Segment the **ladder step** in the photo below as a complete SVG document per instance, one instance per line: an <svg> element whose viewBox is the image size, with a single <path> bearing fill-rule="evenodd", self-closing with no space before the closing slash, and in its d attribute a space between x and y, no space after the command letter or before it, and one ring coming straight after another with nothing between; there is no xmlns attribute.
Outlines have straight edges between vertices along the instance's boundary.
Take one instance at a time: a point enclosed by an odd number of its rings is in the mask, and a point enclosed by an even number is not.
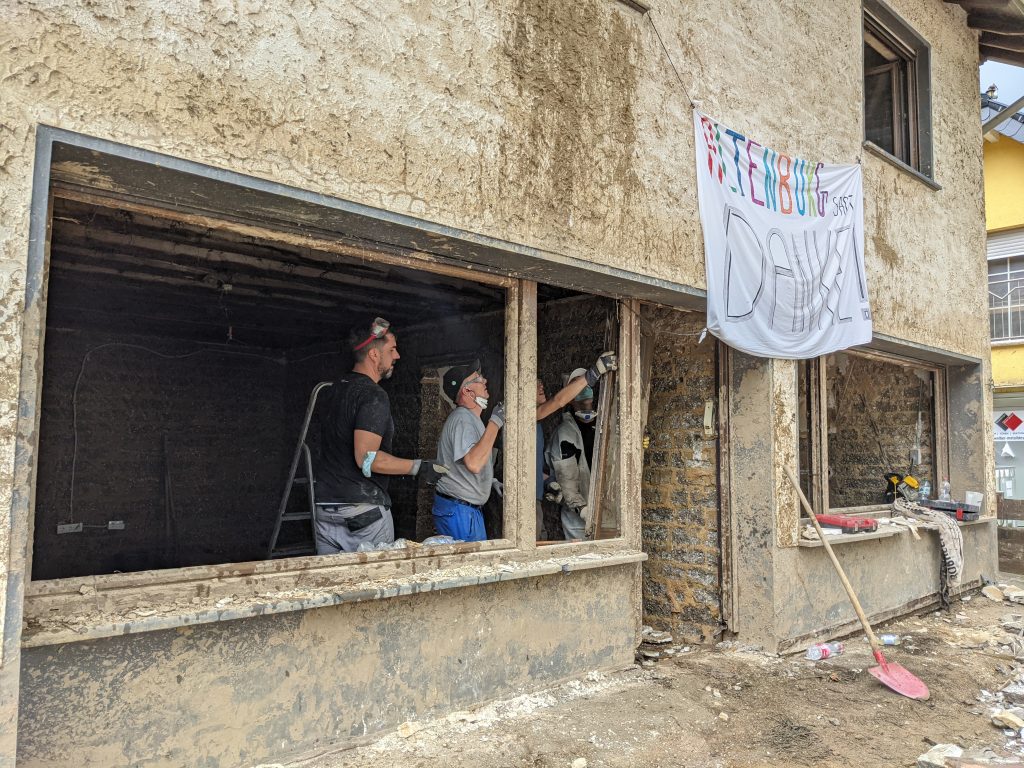
<svg viewBox="0 0 1024 768"><path fill-rule="evenodd" d="M287 513L281 516L281 520L284 521L311 520L311 515L308 511Z"/></svg>
<svg viewBox="0 0 1024 768"><path fill-rule="evenodd" d="M292 482L295 485L307 485L309 481L307 477L295 477Z"/></svg>

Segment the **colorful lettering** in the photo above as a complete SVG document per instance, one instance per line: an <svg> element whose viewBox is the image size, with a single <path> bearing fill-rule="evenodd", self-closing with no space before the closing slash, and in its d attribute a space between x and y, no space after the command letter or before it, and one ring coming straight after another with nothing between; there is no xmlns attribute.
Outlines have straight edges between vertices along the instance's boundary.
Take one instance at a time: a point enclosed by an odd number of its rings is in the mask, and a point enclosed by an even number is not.
<svg viewBox="0 0 1024 768"><path fill-rule="evenodd" d="M742 177L740 169L740 156L739 141L746 141L745 137L741 134L727 128L726 133L732 138L734 146L734 154L733 158L736 171L736 180L740 195L745 197L742 186ZM735 193L737 187L730 187Z"/></svg>
<svg viewBox="0 0 1024 768"><path fill-rule="evenodd" d="M778 182L780 211L784 214L788 215L792 213L793 205L793 195L789 183L791 177L792 161L789 156L780 153L778 157ZM785 159L785 170L783 170L783 159Z"/></svg>
<svg viewBox="0 0 1024 768"><path fill-rule="evenodd" d="M776 180L775 165L776 153L772 150L766 147L763 156L764 186L766 202L766 207L770 207L773 211L777 210Z"/></svg>
<svg viewBox="0 0 1024 768"><path fill-rule="evenodd" d="M753 140L748 140L747 145L748 173L748 180L751 193L750 197L755 204L764 207L765 203L756 197L753 175L755 170L759 167L753 158L751 152L752 145L761 148L760 144Z"/></svg>

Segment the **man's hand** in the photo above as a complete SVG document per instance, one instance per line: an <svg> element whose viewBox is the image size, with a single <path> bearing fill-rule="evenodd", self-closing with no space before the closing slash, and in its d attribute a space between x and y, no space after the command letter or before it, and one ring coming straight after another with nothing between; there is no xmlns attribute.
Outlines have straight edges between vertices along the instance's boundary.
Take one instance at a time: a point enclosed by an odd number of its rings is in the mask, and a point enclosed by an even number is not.
<svg viewBox="0 0 1024 768"><path fill-rule="evenodd" d="M415 474L419 478L428 486L434 486L440 478L449 474L449 468L441 464L437 463L432 459L422 459L418 470Z"/></svg>
<svg viewBox="0 0 1024 768"><path fill-rule="evenodd" d="M493 409L489 418L490 421L495 423L498 428L499 429L503 428L505 421L505 411L503 402L499 402Z"/></svg>
<svg viewBox="0 0 1024 768"><path fill-rule="evenodd" d="M617 370L617 355L612 351L607 351L602 353L591 367L586 373L585 377L588 385L593 387L603 375L610 371Z"/></svg>

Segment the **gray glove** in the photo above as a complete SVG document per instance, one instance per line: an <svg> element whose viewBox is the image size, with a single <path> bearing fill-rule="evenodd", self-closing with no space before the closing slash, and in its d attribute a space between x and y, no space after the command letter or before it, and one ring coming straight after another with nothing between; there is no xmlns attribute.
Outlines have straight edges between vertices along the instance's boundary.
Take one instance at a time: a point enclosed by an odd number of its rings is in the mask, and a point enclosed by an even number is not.
<svg viewBox="0 0 1024 768"><path fill-rule="evenodd" d="M544 498L545 500L556 503L561 503L563 496L562 490L560 484L556 481L549 479L545 482L544 491L545 489Z"/></svg>
<svg viewBox="0 0 1024 768"><path fill-rule="evenodd" d="M489 418L490 421L494 422L499 429L503 428L505 421L505 411L503 402L499 402L493 409Z"/></svg>
<svg viewBox="0 0 1024 768"><path fill-rule="evenodd" d="M498 497L499 498L503 498L503 484L500 480L496 479L492 479L492 488Z"/></svg>
<svg viewBox="0 0 1024 768"><path fill-rule="evenodd" d="M426 485L431 486L435 485L440 478L449 474L450 469L432 459L423 459L414 461L414 466L412 474L421 479Z"/></svg>
<svg viewBox="0 0 1024 768"><path fill-rule="evenodd" d="M615 352L611 351L606 351L601 354L590 369L587 370L585 377L588 385L593 387L603 375L610 371L617 370L617 356Z"/></svg>

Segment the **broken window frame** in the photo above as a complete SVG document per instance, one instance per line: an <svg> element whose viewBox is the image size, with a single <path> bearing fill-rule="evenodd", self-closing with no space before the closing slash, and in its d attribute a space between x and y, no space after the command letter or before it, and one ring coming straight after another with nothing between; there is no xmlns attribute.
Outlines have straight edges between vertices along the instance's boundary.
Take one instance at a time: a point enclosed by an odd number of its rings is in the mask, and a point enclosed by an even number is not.
<svg viewBox="0 0 1024 768"><path fill-rule="evenodd" d="M806 467L799 461L806 448L800 443L798 423L798 475L803 488L805 475L809 479L811 493L808 500L816 514L845 513L869 514L886 512L892 506L883 502L859 506L831 507L829 496L829 478L832 469L829 462L828 442L829 426L826 405L828 401L827 356L799 362L806 372L806 393L798 392L798 398L804 398L808 405L809 429L809 444L806 449L810 456L810 467ZM925 370L932 374L933 389L931 414L934 426L933 449L936 477L930 479L934 494L940 478L949 476L946 398L946 366L873 350L844 350L843 354L919 370ZM801 373L798 367L797 387L800 391ZM802 506L798 511L801 519L807 518ZM798 405L798 421L801 409Z"/></svg>
<svg viewBox="0 0 1024 768"><path fill-rule="evenodd" d="M370 579L399 579L424 571L423 564L437 570L473 563L488 569L508 560L509 554L526 561L556 558L561 547L572 547L572 557L591 552L606 557L579 567L599 567L635 561L640 549L640 462L629 450L639 444L639 383L633 381L639 370L638 300L616 298L622 312L618 332L620 394L618 412L622 433L616 456L608 458L622 466L622 481L616 495L619 509L619 528L617 537L550 545L538 554L535 541L534 468L537 284L530 280L442 263L427 254L366 249L358 257L505 287L505 331L506 477L502 538L481 542L425 547L415 553L401 550L321 556L311 555L280 559L179 567L148 571L94 575L31 581L31 556L35 511L36 468L33 461L20 489L30 501L27 507L28 555L26 559L25 616L31 626L32 617L60 615L98 616L84 632L95 636L161 629L215 618L195 619L198 608L185 607L198 596L210 596L240 580L275 604L274 591L291 590L312 576L320 584L338 585L337 602L348 588L362 599L390 596L384 589L368 597L358 588ZM302 245L350 254L353 247L322 238L274 228L258 222L221 218L192 210L175 210L129 195L53 181L45 206L37 206L47 222L40 272L45 276L49 267L49 225L54 195L159 215L169 220L189 220L273 242ZM44 276L37 314L25 325L26 344L35 343L40 364L45 351L46 281ZM41 415L38 406L18 427L31 444L37 439ZM128 615L142 595L162 615L158 621ZM35 377L25 382L38 402L42 382ZM33 644L66 641L39 638ZM285 594L277 600L296 601Z"/></svg>

